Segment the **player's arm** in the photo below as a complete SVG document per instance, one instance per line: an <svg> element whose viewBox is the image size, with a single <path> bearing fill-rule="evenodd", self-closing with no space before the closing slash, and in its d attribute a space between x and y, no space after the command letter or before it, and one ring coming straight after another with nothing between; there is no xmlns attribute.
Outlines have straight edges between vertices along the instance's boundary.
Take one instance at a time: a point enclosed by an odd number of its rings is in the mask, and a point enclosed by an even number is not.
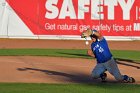
<svg viewBox="0 0 140 93"><path fill-rule="evenodd" d="M93 50L89 49L87 51L87 55L88 55L95 58L95 56L92 51Z"/></svg>

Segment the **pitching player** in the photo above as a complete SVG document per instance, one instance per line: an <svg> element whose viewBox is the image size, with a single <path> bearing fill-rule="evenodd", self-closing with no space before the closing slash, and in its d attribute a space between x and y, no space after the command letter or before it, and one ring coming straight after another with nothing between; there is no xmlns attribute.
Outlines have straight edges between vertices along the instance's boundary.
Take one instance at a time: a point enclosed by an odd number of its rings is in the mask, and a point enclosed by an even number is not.
<svg viewBox="0 0 140 93"><path fill-rule="evenodd" d="M106 40L100 33L95 30L87 29L86 31L82 33L82 37L85 37L90 36L91 38L92 43L91 45L91 49L87 51L87 53L88 55L96 58L97 64L93 70L92 73L92 78L97 79L97 78L101 78L102 82L105 82L107 77L107 74L105 72L107 71L114 76L116 80L124 82L133 83L135 82L135 79L132 77L130 77L126 75L122 75L119 70L117 64L112 55L109 48Z"/></svg>

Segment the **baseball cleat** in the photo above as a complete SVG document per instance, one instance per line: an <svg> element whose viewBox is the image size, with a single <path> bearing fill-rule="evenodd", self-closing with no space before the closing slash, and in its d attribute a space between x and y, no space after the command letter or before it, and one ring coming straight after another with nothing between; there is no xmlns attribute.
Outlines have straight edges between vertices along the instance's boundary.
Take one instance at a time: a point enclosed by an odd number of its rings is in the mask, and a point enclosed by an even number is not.
<svg viewBox="0 0 140 93"><path fill-rule="evenodd" d="M102 82L106 82L107 75L108 74L104 73L100 75Z"/></svg>
<svg viewBox="0 0 140 93"><path fill-rule="evenodd" d="M132 77L130 77L126 75L124 75L124 82L129 83L135 83L135 79Z"/></svg>
<svg viewBox="0 0 140 93"><path fill-rule="evenodd" d="M128 83L135 83L135 79L133 77L129 77L128 79Z"/></svg>

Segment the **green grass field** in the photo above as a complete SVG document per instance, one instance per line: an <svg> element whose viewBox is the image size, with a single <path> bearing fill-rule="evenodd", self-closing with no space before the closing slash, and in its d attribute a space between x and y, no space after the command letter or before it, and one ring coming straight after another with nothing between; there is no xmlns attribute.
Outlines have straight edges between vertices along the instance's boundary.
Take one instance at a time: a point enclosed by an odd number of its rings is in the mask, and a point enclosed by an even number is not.
<svg viewBox="0 0 140 93"><path fill-rule="evenodd" d="M140 85L134 84L122 84L116 83L118 84L112 83L101 83L95 84L97 83L78 84L41 84L33 83L35 84L23 83L0 83L0 93L103 93L101 92L108 93L139 93L140 91ZM48 56L61 57L78 58L82 58L91 59L91 57L88 57L86 54L86 50L80 50L82 49L77 50L71 49L0 49L0 56ZM140 51L134 51L112 50L112 52L114 56L114 58L121 60L126 60L131 62L136 61L136 62L140 62Z"/></svg>
<svg viewBox="0 0 140 93"><path fill-rule="evenodd" d="M140 85L136 85L120 84L110 84L106 83L90 84L33 84L17 83L1 83L0 86L0 93L139 93L140 89Z"/></svg>

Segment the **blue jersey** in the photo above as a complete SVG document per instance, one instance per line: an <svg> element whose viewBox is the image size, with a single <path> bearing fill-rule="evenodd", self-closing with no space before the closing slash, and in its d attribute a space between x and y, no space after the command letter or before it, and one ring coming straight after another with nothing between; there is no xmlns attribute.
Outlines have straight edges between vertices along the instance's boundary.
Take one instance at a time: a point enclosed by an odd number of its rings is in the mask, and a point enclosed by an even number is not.
<svg viewBox="0 0 140 93"><path fill-rule="evenodd" d="M112 55L108 47L107 41L106 41L104 37L102 40L94 42L91 44L91 48L94 54L97 61L97 63L104 63L108 61L110 58L111 60Z"/></svg>

